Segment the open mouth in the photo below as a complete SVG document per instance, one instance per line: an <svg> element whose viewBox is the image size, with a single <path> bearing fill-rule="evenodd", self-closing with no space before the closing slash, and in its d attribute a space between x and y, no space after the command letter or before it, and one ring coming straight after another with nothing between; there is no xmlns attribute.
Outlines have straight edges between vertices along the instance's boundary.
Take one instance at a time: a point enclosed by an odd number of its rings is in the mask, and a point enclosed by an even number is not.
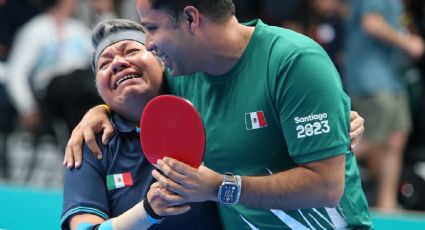
<svg viewBox="0 0 425 230"><path fill-rule="evenodd" d="M137 78L141 78L142 76L143 75L139 74L135 73L137 74L131 74L127 75L122 78L121 78L115 82L114 87L114 89L117 89L118 86L127 80Z"/></svg>

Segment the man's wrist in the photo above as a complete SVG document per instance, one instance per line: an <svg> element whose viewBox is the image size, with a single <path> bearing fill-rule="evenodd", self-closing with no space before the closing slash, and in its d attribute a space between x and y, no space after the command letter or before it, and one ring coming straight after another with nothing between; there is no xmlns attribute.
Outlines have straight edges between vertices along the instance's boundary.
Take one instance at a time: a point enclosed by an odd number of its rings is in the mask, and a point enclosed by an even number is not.
<svg viewBox="0 0 425 230"><path fill-rule="evenodd" d="M217 198L219 203L225 205L234 205L238 203L241 194L242 186L242 178L238 175L234 175L231 173L227 173L223 174L223 181L219 187L218 189Z"/></svg>

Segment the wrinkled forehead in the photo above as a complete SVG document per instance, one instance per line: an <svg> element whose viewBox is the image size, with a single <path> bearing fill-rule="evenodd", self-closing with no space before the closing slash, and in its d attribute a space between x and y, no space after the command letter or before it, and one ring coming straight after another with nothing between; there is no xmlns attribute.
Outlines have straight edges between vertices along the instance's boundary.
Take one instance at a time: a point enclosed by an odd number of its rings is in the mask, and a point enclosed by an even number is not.
<svg viewBox="0 0 425 230"><path fill-rule="evenodd" d="M131 40L123 40L116 43L112 44L104 49L100 55L99 58L100 61L103 57L110 57L115 55L118 53L124 52L126 50L124 49L135 47L142 49L145 49L145 45L144 44L137 41Z"/></svg>
<svg viewBox="0 0 425 230"><path fill-rule="evenodd" d="M135 30L120 30L122 31L117 31L110 34L106 36L100 41L98 46L96 47L95 56L95 66L97 70L97 63L100 56L106 48L112 45L121 41L128 40L132 40L140 43L144 45L145 43L145 35L143 32Z"/></svg>

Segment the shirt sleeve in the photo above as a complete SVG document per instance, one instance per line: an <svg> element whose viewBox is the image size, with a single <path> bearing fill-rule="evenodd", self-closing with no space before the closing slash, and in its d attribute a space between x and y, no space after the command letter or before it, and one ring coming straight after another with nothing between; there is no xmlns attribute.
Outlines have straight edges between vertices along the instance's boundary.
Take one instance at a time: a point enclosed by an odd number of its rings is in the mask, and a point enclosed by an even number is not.
<svg viewBox="0 0 425 230"><path fill-rule="evenodd" d="M385 9L385 3L387 1L377 0L360 0L362 1L361 5L361 9L362 15L370 13L380 13L384 11Z"/></svg>
<svg viewBox="0 0 425 230"><path fill-rule="evenodd" d="M40 36L33 23L29 23L24 26L17 34L15 39L13 40L13 44L8 62L8 71L7 86L12 99L19 113L26 113L36 109L36 104L34 96L33 96L30 84L30 76L31 72L35 66L39 54L42 47L43 40Z"/></svg>
<svg viewBox="0 0 425 230"><path fill-rule="evenodd" d="M350 109L350 101L347 95L344 93L339 75L330 58L319 48L314 48L307 51L303 50L282 62L282 67L277 82L276 100L282 128L287 145L289 153L297 164L320 160L348 152L350 140L348 136L350 117L349 113Z"/></svg>
<svg viewBox="0 0 425 230"><path fill-rule="evenodd" d="M88 213L100 216L101 218L108 219L109 217L109 211L108 192L106 186L106 170L104 170L100 160L96 159L93 153L85 145L83 148L83 162L80 168L70 170L66 168L64 184L64 201L61 221L62 229L69 229L69 225L68 222L71 217L77 214Z"/></svg>

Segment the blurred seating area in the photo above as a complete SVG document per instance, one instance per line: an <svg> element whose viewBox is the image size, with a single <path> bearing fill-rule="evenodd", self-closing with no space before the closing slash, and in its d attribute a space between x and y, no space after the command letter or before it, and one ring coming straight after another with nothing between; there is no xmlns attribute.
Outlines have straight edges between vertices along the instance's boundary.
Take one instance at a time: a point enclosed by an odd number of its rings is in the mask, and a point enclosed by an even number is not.
<svg viewBox="0 0 425 230"><path fill-rule="evenodd" d="M137 13L134 7L136 1L104 0L1 0L0 5L0 165L0 183L7 183L46 187L61 187L63 182L63 169L62 164L63 152L70 133L87 109L102 102L95 88L94 77L90 64L92 50L90 36L92 27L102 20L119 17L137 20Z"/></svg>
<svg viewBox="0 0 425 230"><path fill-rule="evenodd" d="M125 18L138 21L134 0L0 0L0 186L14 185L54 189L61 189L63 184L63 152L70 133L85 112L91 107L102 102L97 94L89 61L91 53L89 31L98 22L108 18ZM340 74L348 93L354 100L368 98L376 92L371 92L360 96L351 90L354 86L351 82L361 83L361 78L348 80L347 67L354 64L354 59L347 47L354 29L353 22L358 22L359 30L366 28L364 37L375 42L372 47L382 46L394 50L396 61L388 67L397 72L400 90L406 94L407 119L410 125L406 126L405 138L385 139L378 153L366 150L375 149L373 144L361 144L357 152L365 191L371 207L378 211L391 212L399 210L425 211L425 57L424 53L425 25L425 0L399 0L402 11L401 17L391 18L390 27L396 22L401 25L394 28L400 38L400 43L389 40L380 41L379 35L367 31L366 19L354 19L356 0L235 0L237 18L242 22L258 18L269 24L286 28L305 34L319 43L328 53ZM372 20L386 20L385 16L379 17L379 7L371 4L380 0L370 0ZM382 193L382 182L390 173L396 182L389 182L389 189ZM366 121L365 143L369 143L368 126ZM394 143L400 143L395 147L400 153L391 153ZM369 113L359 113L368 121ZM361 50L367 57L372 50ZM355 104L353 110L363 109ZM389 115L383 111L378 117ZM387 161L387 155L396 156ZM371 76L368 81L378 81ZM355 66L358 70L364 66Z"/></svg>

